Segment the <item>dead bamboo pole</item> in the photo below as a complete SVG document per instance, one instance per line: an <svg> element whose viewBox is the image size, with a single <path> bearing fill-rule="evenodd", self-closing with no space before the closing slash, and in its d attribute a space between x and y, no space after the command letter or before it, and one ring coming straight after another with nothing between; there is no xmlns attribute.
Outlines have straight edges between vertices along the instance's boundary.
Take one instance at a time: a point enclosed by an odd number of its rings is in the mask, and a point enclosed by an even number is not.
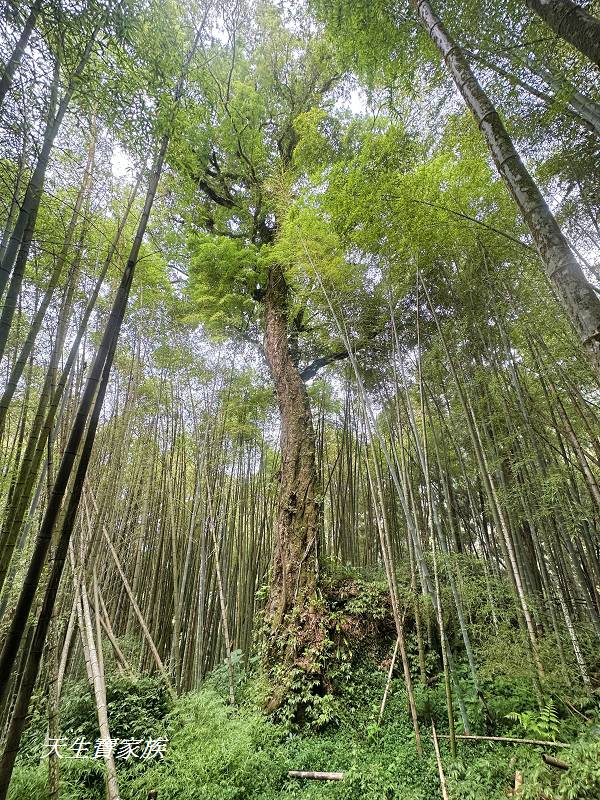
<svg viewBox="0 0 600 800"><path fill-rule="evenodd" d="M308 771L295 771L293 770L288 772L288 776L303 779L326 780L343 780L345 775L343 772L330 772Z"/></svg>
<svg viewBox="0 0 600 800"><path fill-rule="evenodd" d="M440 752L439 747L438 738L436 732L435 726L432 722L432 737L434 748L440 783L443 800L449 800L449 796ZM451 740L452 742L456 735L452 735Z"/></svg>
<svg viewBox="0 0 600 800"><path fill-rule="evenodd" d="M553 741L548 741L532 739L525 739L513 737L494 736L462 735L457 734L455 738L462 740L484 741L516 743L564 748L568 747L569 745L565 743ZM449 736L440 734L438 738L449 738Z"/></svg>
<svg viewBox="0 0 600 800"><path fill-rule="evenodd" d="M391 683L394 668L398 651L399 644L399 640L397 637L389 669L385 688L382 700L378 721L378 725L381 725L385 709Z"/></svg>

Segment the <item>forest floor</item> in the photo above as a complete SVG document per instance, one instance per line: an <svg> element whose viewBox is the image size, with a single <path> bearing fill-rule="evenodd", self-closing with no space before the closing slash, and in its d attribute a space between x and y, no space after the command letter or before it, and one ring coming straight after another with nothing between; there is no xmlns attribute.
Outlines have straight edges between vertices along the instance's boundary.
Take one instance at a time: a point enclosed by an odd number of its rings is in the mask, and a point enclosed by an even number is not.
<svg viewBox="0 0 600 800"><path fill-rule="evenodd" d="M472 733L561 742L567 747L458 740L456 758L450 752L444 684L434 637L426 649L427 685L418 680L417 647L408 616L407 653L415 673L414 692L424 752L418 756L401 667L396 665L381 725L379 719L395 636L389 616L388 597L381 580L364 581L346 576L333 581L327 602L329 692L314 693L306 676L296 675L289 685L288 699L275 716L263 713L270 686L261 669L260 653L244 660L240 651L233 652L236 706L230 706L227 664L216 666L199 690L182 695L173 703L159 678L116 675L110 650L106 650L108 713L112 738L123 741L165 741L164 756L116 758L121 800L145 800L152 789L160 800L282 800L286 798L335 798L347 800L433 800L443 797L432 738L432 722L437 729L449 800L598 800L600 796L600 704L598 693L560 685L560 674L549 671L543 696L537 699L530 674L517 668L523 660L516 651L515 625L493 633L486 647L482 637L477 653L484 710L470 684L468 665L458 659L455 668ZM86 757L72 758L76 741L92 743L98 738L96 709L83 675L66 686L61 703L61 800L105 800L103 759L94 757L91 743ZM42 691L37 698L9 795L11 800L30 800L47 796L48 763L44 756L47 711ZM344 772L342 781L303 780L287 776L290 770ZM541 759L544 752L568 764L567 771L549 766ZM447 632L455 643L457 634L449 615ZM465 732L455 701L457 734ZM300 707L303 725L297 724Z"/></svg>
<svg viewBox="0 0 600 800"><path fill-rule="evenodd" d="M358 668L338 693L319 699L319 715L310 727L297 730L289 720L274 721L260 709L265 697L264 679L249 676L238 665L235 709L228 704L227 670L224 665L215 670L200 690L181 696L173 705L160 683L153 678L112 678L107 688L113 737L120 739L166 739L164 758L117 760L121 800L145 800L152 789L160 800L281 800L288 797L382 800L433 800L442 796L431 733L432 720L441 737L447 732L443 683L415 687L424 753L418 756L402 678L393 678L382 724L377 722L386 680L385 669ZM497 679L494 695L486 692L496 723L491 733L499 735L561 740L570 744L565 749L493 742L458 741L456 757L452 759L447 738L439 741L450 800L505 800L508 796L528 800L598 800L600 793L600 707L586 710L586 719L551 701L542 712L519 680ZM47 761L39 756L44 747L44 703L39 701L10 791L10 800L30 800L47 796ZM67 757L60 760L62 800L104 800L104 767L100 759ZM77 740L93 742L97 735L95 709L84 681L70 685L61 714L61 728L65 748ZM343 781L301 780L287 776L290 770L344 772ZM571 767L565 772L545 765L541 754L555 755ZM515 707L523 709L516 720L507 719L506 712ZM473 733L483 732L481 722L475 722ZM522 786L515 796L514 785L522 779Z"/></svg>
<svg viewBox="0 0 600 800"><path fill-rule="evenodd" d="M270 721L256 705L256 682L250 681L239 687L241 703L234 709L227 705L225 671L218 670L200 691L181 697L164 718L151 720L163 701L157 702L158 685L146 679L142 680L144 707L134 700L128 709L122 702L122 685L112 696L111 704L121 703L114 728L136 732L151 724L151 735L168 739L164 760L120 762L119 767L121 800L145 800L149 791L155 789L159 800L277 800L285 798L325 798L383 800L433 800L442 796L429 725L423 724L424 756L417 756L404 691L395 679L381 727L376 722L385 680L384 674L364 672L332 714L332 720L321 730L292 731L287 724ZM600 795L599 727L581 725L577 733L571 724L571 746L560 750L525 745L459 741L457 758L451 758L447 739L439 742L451 800L504 800L512 795L517 772L524 782L516 797L526 800L597 800ZM62 800L104 800L103 769L100 761L89 759L62 759ZM36 761L31 748L16 772L9 800L30 800L46 796L47 764ZM64 710L71 723L73 739L76 732L93 740L93 708L72 692L72 705ZM342 781L303 780L287 777L290 770L340 771L346 775ZM571 766L566 772L544 765L542 752L554 753ZM432 712L443 730L443 704L436 701ZM431 701L424 694L420 699L420 710L425 712ZM87 707L90 717L76 719ZM443 699L435 687L430 695ZM502 732L519 733L509 727Z"/></svg>

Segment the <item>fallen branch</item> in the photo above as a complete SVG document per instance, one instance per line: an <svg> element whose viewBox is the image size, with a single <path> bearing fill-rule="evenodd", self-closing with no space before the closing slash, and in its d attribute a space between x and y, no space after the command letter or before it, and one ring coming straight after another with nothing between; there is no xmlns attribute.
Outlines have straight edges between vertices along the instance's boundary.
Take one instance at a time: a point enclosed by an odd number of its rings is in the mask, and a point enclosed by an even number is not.
<svg viewBox="0 0 600 800"><path fill-rule="evenodd" d="M340 772L329 772L307 771L289 771L287 776L292 777L305 779L328 780L344 780L344 773Z"/></svg>
<svg viewBox="0 0 600 800"><path fill-rule="evenodd" d="M569 765L565 762L547 754L543 754L542 759L546 764L560 770L565 770L565 771L569 769Z"/></svg>
<svg viewBox="0 0 600 800"><path fill-rule="evenodd" d="M517 743L565 748L569 747L568 744L560 742L531 739L524 739L511 737L495 736L486 736L468 735L465 734L461 735L456 735L456 739L467 740ZM444 735L438 734L438 738L448 739L450 735Z"/></svg>

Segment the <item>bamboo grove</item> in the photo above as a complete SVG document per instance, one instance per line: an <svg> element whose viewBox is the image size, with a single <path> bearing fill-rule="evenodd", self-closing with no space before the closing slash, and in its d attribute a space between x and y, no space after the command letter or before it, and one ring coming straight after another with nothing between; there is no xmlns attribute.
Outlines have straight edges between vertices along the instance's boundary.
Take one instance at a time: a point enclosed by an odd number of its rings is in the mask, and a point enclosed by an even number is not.
<svg viewBox="0 0 600 800"><path fill-rule="evenodd" d="M0 609L0 728L2 735L0 798L5 798L36 696L44 696L46 735L57 738L66 687L83 676L89 683L102 739L110 739L106 676L153 675L171 699L196 690L216 668L225 667L228 701L236 705L242 670L261 663L270 684L265 708L276 714L286 708L299 672L311 679L318 699L328 687L319 637L331 572L378 575L384 584L417 752L426 744L414 693L439 666L450 746L488 717L491 672L522 676L539 705L550 692L572 704L598 692L600 620L600 387L599 6L569 2L429 3L350 2L295 4L162 0L34 1L3 3L0 94ZM106 797L119 798L118 764L106 753ZM59 760L49 757L49 797L59 797Z"/></svg>

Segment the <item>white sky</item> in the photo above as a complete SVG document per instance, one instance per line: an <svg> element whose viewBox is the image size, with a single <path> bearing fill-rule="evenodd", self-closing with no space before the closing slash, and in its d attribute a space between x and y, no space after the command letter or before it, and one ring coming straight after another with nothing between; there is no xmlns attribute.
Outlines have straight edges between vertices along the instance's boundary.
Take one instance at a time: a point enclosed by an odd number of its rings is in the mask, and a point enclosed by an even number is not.
<svg viewBox="0 0 600 800"><path fill-rule="evenodd" d="M125 150L117 143L113 147L111 162L113 176L120 179L124 179L131 175L132 166L133 166L131 159Z"/></svg>

